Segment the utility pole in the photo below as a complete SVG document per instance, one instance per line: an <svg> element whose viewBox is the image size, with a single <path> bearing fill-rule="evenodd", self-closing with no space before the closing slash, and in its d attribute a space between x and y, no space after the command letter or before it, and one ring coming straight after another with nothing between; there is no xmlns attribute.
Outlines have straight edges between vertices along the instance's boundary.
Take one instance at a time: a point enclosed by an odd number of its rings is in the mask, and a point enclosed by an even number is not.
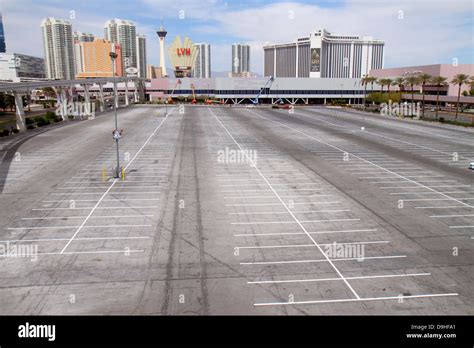
<svg viewBox="0 0 474 348"><path fill-rule="evenodd" d="M119 56L114 52L110 52L109 55L111 57L112 65L113 80L114 92L114 111L115 123L114 138L116 142L116 165L115 178L119 178L120 176L120 166L119 145L120 133L118 129L117 110L117 88L115 74L115 59Z"/></svg>

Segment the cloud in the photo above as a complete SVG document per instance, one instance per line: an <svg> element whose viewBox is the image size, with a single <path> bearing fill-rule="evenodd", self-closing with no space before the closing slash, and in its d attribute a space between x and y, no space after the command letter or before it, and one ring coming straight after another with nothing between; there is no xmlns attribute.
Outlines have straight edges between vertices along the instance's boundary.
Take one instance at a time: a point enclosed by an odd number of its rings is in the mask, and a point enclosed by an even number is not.
<svg viewBox="0 0 474 348"><path fill-rule="evenodd" d="M159 64L159 46L155 31L162 16L168 31L168 43L178 34L187 34L195 41L207 41L212 45L212 71L230 70L231 43L239 41L251 44L251 63L253 72L261 73L263 69L263 44L268 43L283 43L293 41L298 37L308 36L311 31L317 28L324 28L336 34L356 34L385 40L385 67L441 63L450 63L455 56L462 63L473 63L472 47L473 3L469 0L452 1L438 0L401 0L394 2L381 2L374 0L356 0L325 2L319 5L313 1L305 3L301 1L273 2L243 0L227 3L221 0L142 0L136 1L114 0L86 1L60 0L3 0L4 23L8 51L43 56L40 26L41 19L50 16L67 19L74 10L73 30L91 32L102 38L104 22L111 18L129 19L137 23L137 31L147 35L148 62ZM183 19L178 18L182 9L184 15Z"/></svg>
<svg viewBox="0 0 474 348"><path fill-rule="evenodd" d="M324 28L337 34L356 34L385 40L385 66L396 66L439 63L449 63L464 50L472 50L472 3L468 1L401 1L394 2L350 1L339 6L326 8L321 6L290 2L271 4L260 7L222 13L216 17L219 23L214 31L240 37L252 43L252 64L257 70L262 71L263 50L258 44L262 42L284 43L293 41L298 37L308 36L311 31L317 28ZM464 57L459 63L473 63L472 55Z"/></svg>

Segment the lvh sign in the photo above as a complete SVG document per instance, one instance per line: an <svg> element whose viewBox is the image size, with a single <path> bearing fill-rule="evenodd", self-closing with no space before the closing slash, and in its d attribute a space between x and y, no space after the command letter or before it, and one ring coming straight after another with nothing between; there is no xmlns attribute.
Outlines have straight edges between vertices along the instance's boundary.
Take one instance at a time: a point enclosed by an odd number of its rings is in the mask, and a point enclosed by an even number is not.
<svg viewBox="0 0 474 348"><path fill-rule="evenodd" d="M189 48L177 48L177 55L180 56L190 56L191 54L191 49Z"/></svg>

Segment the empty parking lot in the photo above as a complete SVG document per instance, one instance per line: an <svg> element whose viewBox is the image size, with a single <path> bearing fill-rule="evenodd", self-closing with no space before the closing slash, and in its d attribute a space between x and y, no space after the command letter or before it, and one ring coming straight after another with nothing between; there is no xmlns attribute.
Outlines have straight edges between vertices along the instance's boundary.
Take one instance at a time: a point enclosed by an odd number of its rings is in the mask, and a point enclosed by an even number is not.
<svg viewBox="0 0 474 348"><path fill-rule="evenodd" d="M119 128L124 130L119 153L125 176L114 179L115 144L112 138L113 118L108 115L58 128L21 140L4 140L0 143L3 159L0 169L2 190L0 243L6 253L0 259L0 314L395 314L474 314L474 173L466 168L474 158L474 135L472 131L321 107L303 107L288 111L267 108L186 106L176 107L135 106L119 113ZM13 255L22 246L35 252L27 255Z"/></svg>

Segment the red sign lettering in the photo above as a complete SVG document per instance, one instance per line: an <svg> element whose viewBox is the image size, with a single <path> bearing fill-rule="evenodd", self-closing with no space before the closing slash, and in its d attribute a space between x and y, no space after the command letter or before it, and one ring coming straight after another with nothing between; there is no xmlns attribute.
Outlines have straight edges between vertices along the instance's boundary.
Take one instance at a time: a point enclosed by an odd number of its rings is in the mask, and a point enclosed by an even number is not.
<svg viewBox="0 0 474 348"><path fill-rule="evenodd" d="M177 55L180 56L185 56L183 55L189 56L191 55L191 51L190 48L177 48Z"/></svg>

